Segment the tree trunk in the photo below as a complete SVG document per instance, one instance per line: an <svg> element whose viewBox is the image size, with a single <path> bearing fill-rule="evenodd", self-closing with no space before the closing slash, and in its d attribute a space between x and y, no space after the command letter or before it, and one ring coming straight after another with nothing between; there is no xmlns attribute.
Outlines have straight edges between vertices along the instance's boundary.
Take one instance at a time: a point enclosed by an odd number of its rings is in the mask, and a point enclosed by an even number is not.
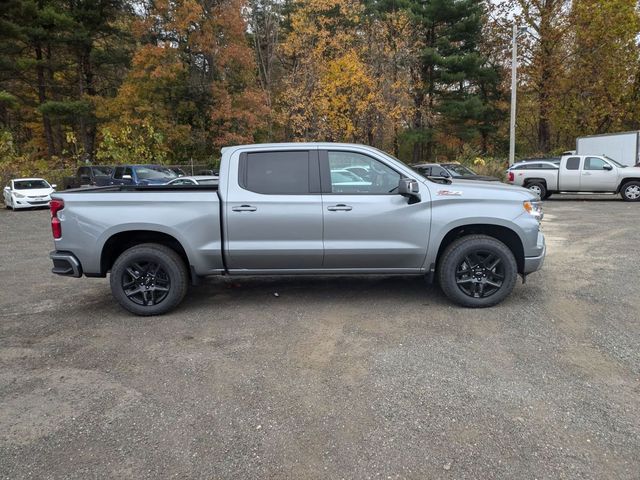
<svg viewBox="0 0 640 480"><path fill-rule="evenodd" d="M81 114L79 120L81 141L83 145L84 151L85 162L92 163L95 151L96 123L95 119L91 113ZM93 97L96 93L90 59L91 48L87 47L81 51L78 61L79 75L79 88L81 99L85 95Z"/></svg>
<svg viewBox="0 0 640 480"><path fill-rule="evenodd" d="M36 45L35 49L36 59L37 60L36 69L38 85L38 94L39 104L42 105L46 102L46 87L44 70L42 49L40 45ZM50 119L44 112L42 115L43 123L43 127L47 148L47 158L51 158L51 156L55 155L55 149L53 141L53 137Z"/></svg>

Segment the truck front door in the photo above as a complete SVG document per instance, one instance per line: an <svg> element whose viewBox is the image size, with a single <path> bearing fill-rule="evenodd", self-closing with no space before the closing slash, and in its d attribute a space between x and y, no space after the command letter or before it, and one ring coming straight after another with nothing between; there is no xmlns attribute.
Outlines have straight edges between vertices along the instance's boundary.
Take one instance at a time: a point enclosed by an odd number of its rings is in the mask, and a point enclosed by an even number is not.
<svg viewBox="0 0 640 480"><path fill-rule="evenodd" d="M230 271L242 272L253 271L288 271L320 269L322 265L323 251L322 231L323 227L322 208L317 150L286 151L241 152L238 162L230 162L228 189L226 193L224 231L226 239L225 249L227 266Z"/></svg>
<svg viewBox="0 0 640 480"><path fill-rule="evenodd" d="M618 180L617 169L607 161L599 157L585 157L581 178L580 190L584 191L603 192L612 192L616 191Z"/></svg>
<svg viewBox="0 0 640 480"><path fill-rule="evenodd" d="M323 195L324 235L324 269L336 269L390 271L419 271L424 261L428 245L430 222L430 199L425 187L421 185L422 197L421 202L411 203L397 192L401 174L380 160L364 154L351 151L320 151L320 161ZM357 167L366 174L354 177L346 174L348 167Z"/></svg>

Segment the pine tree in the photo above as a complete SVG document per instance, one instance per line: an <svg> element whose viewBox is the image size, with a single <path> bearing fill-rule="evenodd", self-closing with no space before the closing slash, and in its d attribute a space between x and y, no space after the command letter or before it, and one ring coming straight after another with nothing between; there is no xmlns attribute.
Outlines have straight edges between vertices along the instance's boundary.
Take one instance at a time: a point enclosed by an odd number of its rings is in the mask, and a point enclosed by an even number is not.
<svg viewBox="0 0 640 480"><path fill-rule="evenodd" d="M487 125L487 121L493 114L486 95L480 86L495 85L497 80L494 68L487 65L486 59L479 51L483 21L483 12L481 3L474 0L409 0L411 10L418 28L423 46L417 73L419 85L414 94L415 113L411 133L414 142L413 161L417 162L424 158L433 159L437 152L436 143L439 135L452 136L460 142L468 142L476 138Z"/></svg>

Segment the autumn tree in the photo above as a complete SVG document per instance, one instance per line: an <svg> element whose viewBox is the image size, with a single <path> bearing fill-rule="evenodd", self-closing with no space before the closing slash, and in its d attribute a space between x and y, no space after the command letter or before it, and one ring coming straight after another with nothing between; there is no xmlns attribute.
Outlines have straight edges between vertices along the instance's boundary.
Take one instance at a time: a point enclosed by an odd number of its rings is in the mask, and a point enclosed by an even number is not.
<svg viewBox="0 0 640 480"><path fill-rule="evenodd" d="M639 55L637 40L640 29L640 24L636 2L628 0L573 0L571 15L572 42L570 66L567 70L566 88L567 100L561 103L558 127L565 139L574 139L576 136L619 131L629 127L626 123L632 111L637 110L638 104L633 102L633 90Z"/></svg>
<svg viewBox="0 0 640 480"><path fill-rule="evenodd" d="M118 129L133 128L137 133L152 128L156 137L162 140L155 148L167 152L175 162L189 158L206 159L211 157L215 148L229 144L251 142L264 122L265 110L263 98L257 84L254 58L245 34L246 26L241 14L242 3L237 0L226 0L220 3L207 0L188 0L178 1L159 0L148 4L134 28L140 44L134 55L132 67L116 97L101 106L100 114L106 121L105 126L115 138L119 138Z"/></svg>

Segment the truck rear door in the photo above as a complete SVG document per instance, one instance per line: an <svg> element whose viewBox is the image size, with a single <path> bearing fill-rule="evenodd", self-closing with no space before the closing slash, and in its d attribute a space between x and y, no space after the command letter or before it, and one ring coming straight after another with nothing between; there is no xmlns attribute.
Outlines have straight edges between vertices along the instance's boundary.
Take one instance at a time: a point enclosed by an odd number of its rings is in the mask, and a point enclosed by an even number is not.
<svg viewBox="0 0 640 480"><path fill-rule="evenodd" d="M567 158L563 158L561 162L558 180L558 191L579 191L580 187L583 158L579 156L572 156Z"/></svg>
<svg viewBox="0 0 640 480"><path fill-rule="evenodd" d="M230 271L281 271L321 268L323 256L323 224L317 149L288 150L240 152L238 161L230 161L225 207L226 263Z"/></svg>
<svg viewBox="0 0 640 480"><path fill-rule="evenodd" d="M365 154L352 151L320 151L320 156L324 222L324 256L323 269L339 269L389 271L418 271L423 264L428 245L430 218L430 199L428 192L423 192L421 202L410 204L406 198L398 194L398 184L402 175L380 160ZM344 174L346 167L362 167L367 173L359 178L350 178Z"/></svg>

